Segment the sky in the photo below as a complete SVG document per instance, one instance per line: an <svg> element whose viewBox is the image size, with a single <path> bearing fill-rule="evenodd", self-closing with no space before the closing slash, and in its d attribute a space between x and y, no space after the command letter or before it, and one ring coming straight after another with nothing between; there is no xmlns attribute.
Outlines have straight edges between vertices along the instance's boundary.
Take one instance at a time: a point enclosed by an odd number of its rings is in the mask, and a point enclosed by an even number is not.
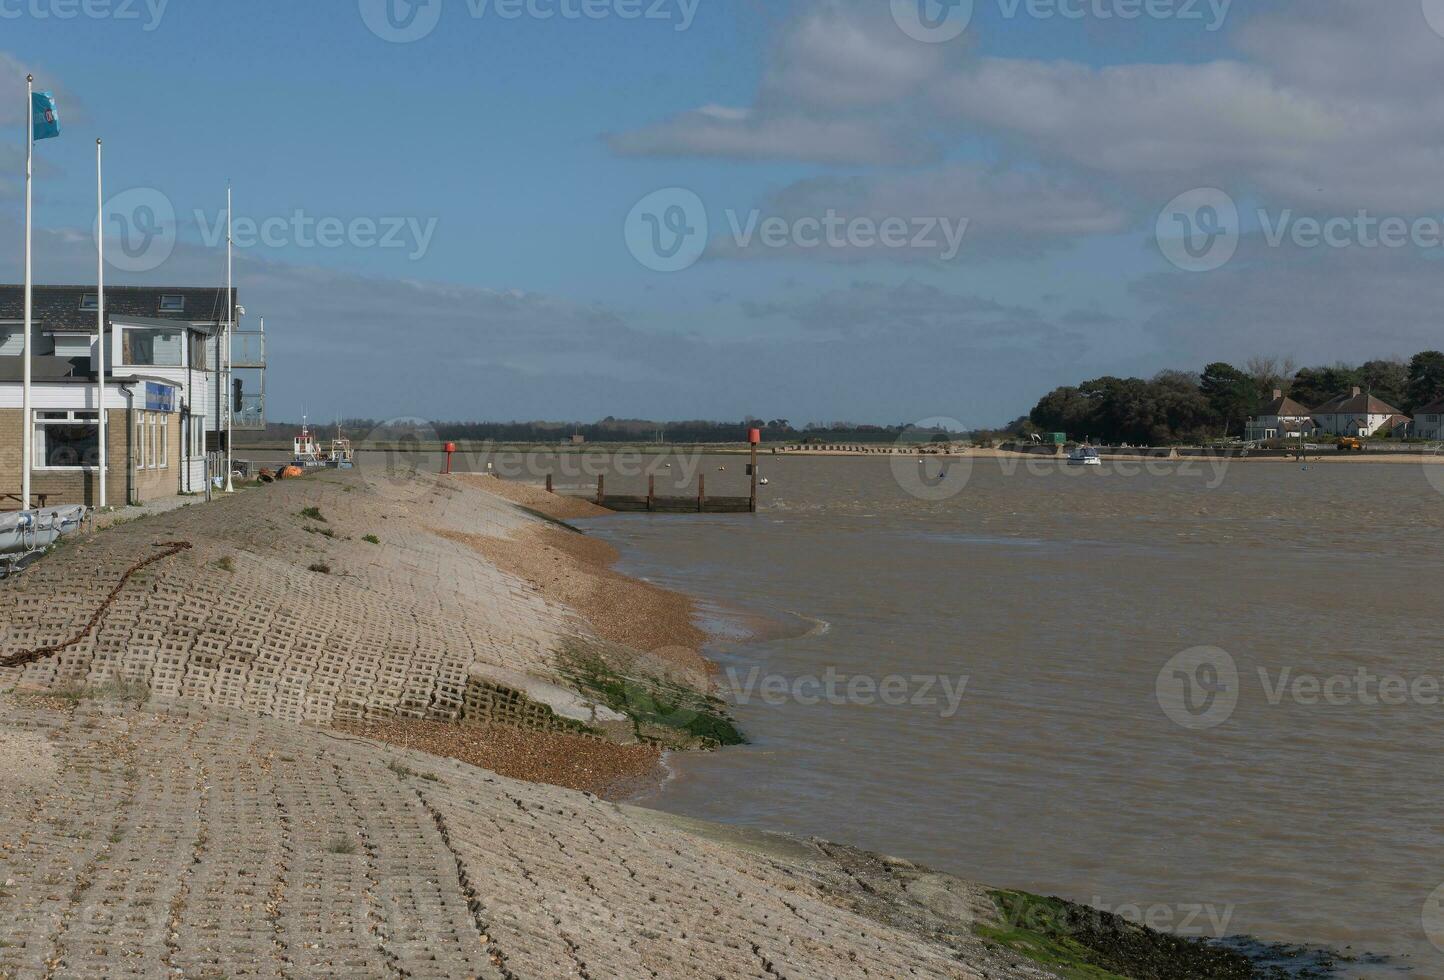
<svg viewBox="0 0 1444 980"><path fill-rule="evenodd" d="M1397 356L1443 346L1444 271L1444 0L490 0L248 0L0 0L0 151L0 278L21 280L25 72L58 98L63 135L36 146L36 281L94 282L95 138L105 139L105 222L110 281L159 285L223 284L225 186L235 188L236 277L249 326L267 316L270 417L591 420L604 416L900 423L946 417L968 428L1006 423L1059 384L1272 355L1306 365Z"/></svg>

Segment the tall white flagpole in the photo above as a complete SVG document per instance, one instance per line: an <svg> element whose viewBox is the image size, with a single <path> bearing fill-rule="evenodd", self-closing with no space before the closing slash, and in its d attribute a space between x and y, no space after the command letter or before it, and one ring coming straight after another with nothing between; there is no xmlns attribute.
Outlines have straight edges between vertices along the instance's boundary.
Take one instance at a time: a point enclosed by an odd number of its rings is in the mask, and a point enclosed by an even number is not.
<svg viewBox="0 0 1444 980"><path fill-rule="evenodd" d="M105 400L107 351L104 255L104 207L102 167L102 139L97 139L97 204L98 288L97 295L98 317L98 390L99 482L98 505L102 510L108 506L107 493L107 413Z"/></svg>
<svg viewBox="0 0 1444 980"><path fill-rule="evenodd" d="M31 413L32 351L32 203L34 124L33 75L27 75L27 98L24 116L27 136L24 271L24 319L22 409L21 423L22 463L21 510L30 510L31 473L33 464L33 448L34 434Z"/></svg>
<svg viewBox="0 0 1444 980"><path fill-rule="evenodd" d="M232 470L232 421L233 409L231 387L232 334L234 327L235 305L233 291L233 266L232 262L233 232L232 190L228 184L227 193L227 301L228 305L224 355L226 365L224 390L220 392L226 406L226 474L225 493L234 493ZM218 388L220 379L218 370Z"/></svg>

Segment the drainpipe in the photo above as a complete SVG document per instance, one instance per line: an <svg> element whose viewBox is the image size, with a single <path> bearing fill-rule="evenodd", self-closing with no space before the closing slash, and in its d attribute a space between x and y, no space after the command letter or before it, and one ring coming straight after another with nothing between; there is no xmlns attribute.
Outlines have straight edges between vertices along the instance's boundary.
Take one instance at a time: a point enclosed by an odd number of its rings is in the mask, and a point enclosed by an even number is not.
<svg viewBox="0 0 1444 980"><path fill-rule="evenodd" d="M126 400L126 444L127 448L126 457L127 461L126 470L126 504L133 504L138 502L136 496L135 460L134 421L134 391L130 385L117 385L118 389L124 393Z"/></svg>

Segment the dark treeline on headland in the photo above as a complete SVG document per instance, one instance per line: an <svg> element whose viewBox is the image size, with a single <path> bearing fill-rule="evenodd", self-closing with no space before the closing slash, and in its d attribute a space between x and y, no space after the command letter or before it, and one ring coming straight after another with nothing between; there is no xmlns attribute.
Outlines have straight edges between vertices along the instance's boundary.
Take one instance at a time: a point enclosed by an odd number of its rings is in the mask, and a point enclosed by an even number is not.
<svg viewBox="0 0 1444 980"><path fill-rule="evenodd" d="M1008 427L1017 434L1059 432L1100 442L1167 446L1240 436L1248 422L1278 391L1311 410L1357 387L1408 415L1444 396L1444 353L1427 350L1407 361L1392 359L1300 369L1288 359L1253 358L1241 369L1222 361L1208 365L1199 373L1167 369L1150 379L1105 377L1054 390L1043 397L1029 415Z"/></svg>
<svg viewBox="0 0 1444 980"><path fill-rule="evenodd" d="M342 431L352 439L391 442L407 439L421 441L492 442L508 444L563 444L578 440L584 443L707 444L746 442L749 428L760 428L765 443L842 443L927 442L934 438L958 437L965 434L909 425L883 426L846 422L808 423L799 427L785 419L725 421L657 421L608 417L596 422L513 421L500 422L427 421L413 418L384 420L355 418L341 420ZM266 440L289 440L299 429L299 424L274 422L267 425ZM329 438L335 423L313 426L320 438Z"/></svg>

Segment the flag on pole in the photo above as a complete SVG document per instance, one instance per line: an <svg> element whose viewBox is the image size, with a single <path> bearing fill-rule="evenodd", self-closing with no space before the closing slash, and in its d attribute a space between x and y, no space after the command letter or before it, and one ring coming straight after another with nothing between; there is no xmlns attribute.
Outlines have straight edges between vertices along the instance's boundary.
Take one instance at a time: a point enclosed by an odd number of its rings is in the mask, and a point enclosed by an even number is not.
<svg viewBox="0 0 1444 980"><path fill-rule="evenodd" d="M33 92L32 97L34 140L38 141L60 136L60 127L58 113L54 97L51 92Z"/></svg>

